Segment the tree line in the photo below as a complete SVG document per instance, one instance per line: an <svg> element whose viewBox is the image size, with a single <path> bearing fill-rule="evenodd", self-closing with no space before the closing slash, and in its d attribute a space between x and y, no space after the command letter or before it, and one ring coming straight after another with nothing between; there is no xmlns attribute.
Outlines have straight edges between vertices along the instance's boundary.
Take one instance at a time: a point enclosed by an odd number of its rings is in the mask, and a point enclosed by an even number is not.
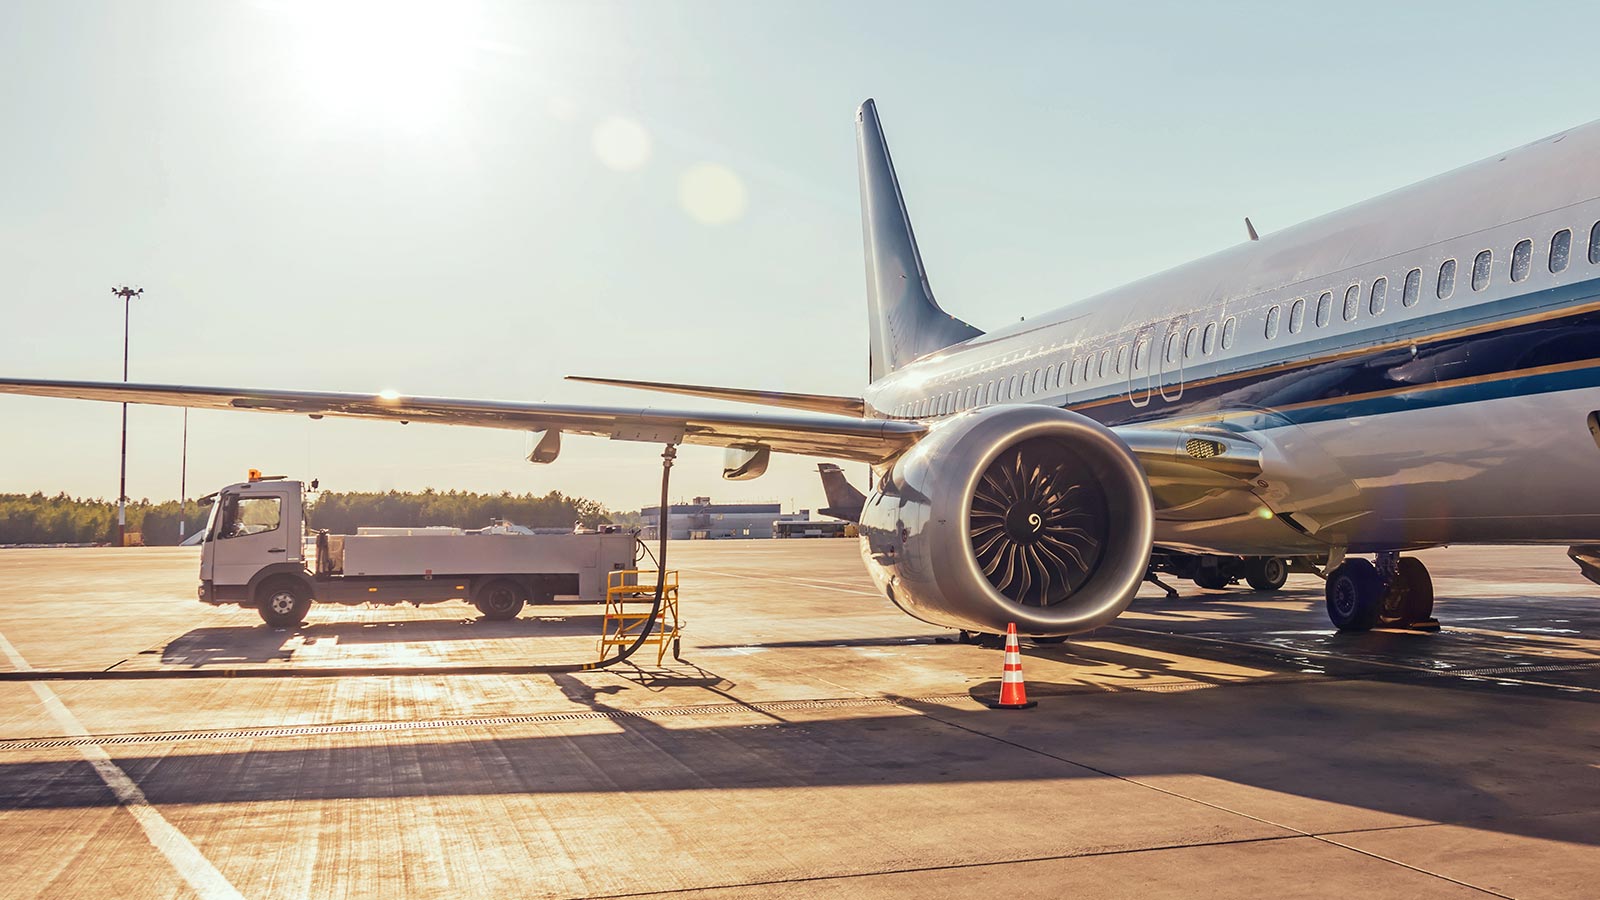
<svg viewBox="0 0 1600 900"><path fill-rule="evenodd" d="M319 492L308 505L310 527L335 533L352 533L360 526L411 527L437 525L479 529L500 518L531 527L594 527L614 519L598 502L553 491L546 495L452 491L440 492L430 488L420 492ZM116 535L116 501L34 493L30 494L0 494L0 544L111 543ZM175 545L179 543L179 501L154 502L143 499L126 504L126 532L139 534L146 545ZM189 500L183 533L190 536L205 526L208 510Z"/></svg>

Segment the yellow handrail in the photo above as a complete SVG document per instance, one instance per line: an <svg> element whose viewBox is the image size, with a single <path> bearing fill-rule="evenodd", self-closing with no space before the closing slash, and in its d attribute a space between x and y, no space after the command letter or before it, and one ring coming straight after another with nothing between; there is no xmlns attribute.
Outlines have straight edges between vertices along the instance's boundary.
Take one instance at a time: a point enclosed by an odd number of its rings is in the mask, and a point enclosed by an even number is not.
<svg viewBox="0 0 1600 900"><path fill-rule="evenodd" d="M681 634L681 622L679 616L679 574L677 570L635 570L614 570L608 573L606 597L599 648L600 659L604 659L609 647L630 646L637 640L641 629L653 620L653 625L644 643L657 646L657 666L662 665L669 643L677 643ZM659 583L662 594L662 604L653 617L648 609L630 609L628 605L653 604Z"/></svg>

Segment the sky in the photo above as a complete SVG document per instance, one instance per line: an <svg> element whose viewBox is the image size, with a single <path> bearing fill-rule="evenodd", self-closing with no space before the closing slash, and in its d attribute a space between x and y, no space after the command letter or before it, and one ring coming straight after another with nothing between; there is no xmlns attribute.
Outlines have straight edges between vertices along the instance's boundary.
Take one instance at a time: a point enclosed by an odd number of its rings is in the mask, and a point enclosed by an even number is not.
<svg viewBox="0 0 1600 900"><path fill-rule="evenodd" d="M110 289L133 284L130 378L138 381L579 403L714 407L720 404L562 381L574 374L859 395L867 373L867 329L853 130L856 105L875 96L936 297L948 311L986 330L1055 308L1244 240L1244 215L1266 233L1595 118L1586 65L1600 20L1597 4L1196 3L494 2L487 0L151 0L139 3L5 0L0 22L0 376L102 380L120 378L123 305ZM259 468L340 490L451 489L576 494L624 511L656 502L658 447L570 436L554 465L527 464L528 436L516 432L195 410L188 419L188 494L196 497ZM120 408L111 404L0 396L0 490L116 497ZM757 481L722 482L720 450L685 447L674 470L672 496L823 506L814 460L783 456ZM178 497L182 414L175 408L129 409L129 497Z"/></svg>

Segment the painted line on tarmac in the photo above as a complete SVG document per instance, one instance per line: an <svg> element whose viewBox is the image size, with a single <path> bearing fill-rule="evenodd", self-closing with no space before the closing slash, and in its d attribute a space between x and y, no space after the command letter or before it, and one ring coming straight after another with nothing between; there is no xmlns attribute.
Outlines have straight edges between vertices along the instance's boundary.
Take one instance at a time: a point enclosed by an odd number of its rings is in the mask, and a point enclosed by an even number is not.
<svg viewBox="0 0 1600 900"><path fill-rule="evenodd" d="M767 582L775 582L872 597L876 598L881 596L877 592L851 587L837 587L832 585L843 585L843 582L816 580L807 580L791 578L735 573L699 568L694 568L692 572L722 577Z"/></svg>
<svg viewBox="0 0 1600 900"><path fill-rule="evenodd" d="M180 830L169 822L149 801L135 781L113 761L105 749L96 742L76 744L76 749L125 809L132 815L150 842L169 862L183 879L204 900L243 900L243 896ZM30 686L61 731L71 738L86 739L91 735L48 685L35 681ZM0 651L16 670L26 672L32 668L5 636L0 633Z"/></svg>

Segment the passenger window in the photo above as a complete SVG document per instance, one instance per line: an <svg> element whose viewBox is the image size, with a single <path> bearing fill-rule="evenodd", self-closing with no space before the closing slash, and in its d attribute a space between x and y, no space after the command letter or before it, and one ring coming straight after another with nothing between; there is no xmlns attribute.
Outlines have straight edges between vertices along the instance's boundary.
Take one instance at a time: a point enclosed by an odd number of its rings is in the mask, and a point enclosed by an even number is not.
<svg viewBox="0 0 1600 900"><path fill-rule="evenodd" d="M1019 377L1014 374L1009 379L1007 393L1008 399L1014 399L1020 396L1021 390L1019 383Z"/></svg>
<svg viewBox="0 0 1600 900"><path fill-rule="evenodd" d="M1420 269L1414 269L1407 273L1404 283L1402 301L1403 305L1408 308L1415 305L1418 301L1420 292Z"/></svg>
<svg viewBox="0 0 1600 900"><path fill-rule="evenodd" d="M1480 291L1487 287L1490 280L1493 256L1492 251L1487 249L1480 252L1474 259L1471 282L1472 290Z"/></svg>
<svg viewBox="0 0 1600 900"><path fill-rule="evenodd" d="M1198 327L1190 327L1186 335L1184 345L1184 355L1186 359L1193 358L1198 350L1198 337L1199 331Z"/></svg>
<svg viewBox="0 0 1600 900"><path fill-rule="evenodd" d="M1269 309L1266 317L1265 332L1266 339L1275 339L1278 334L1281 314L1281 306L1275 305Z"/></svg>
<svg viewBox="0 0 1600 900"><path fill-rule="evenodd" d="M1217 327L1215 323L1209 323L1204 329L1202 341L1202 352L1207 355L1211 354L1215 347L1215 340Z"/></svg>
<svg viewBox="0 0 1600 900"><path fill-rule="evenodd" d="M1442 300L1449 299L1453 293L1456 270L1456 259L1447 259L1440 266L1436 293L1438 298Z"/></svg>
<svg viewBox="0 0 1600 900"><path fill-rule="evenodd" d="M1316 326L1321 327L1326 326L1329 322L1331 318L1331 292L1325 291L1319 296L1316 309Z"/></svg>
<svg viewBox="0 0 1600 900"><path fill-rule="evenodd" d="M1291 306L1288 329L1291 334L1297 334L1302 330L1304 322L1305 306L1305 302L1304 298L1297 298Z"/></svg>
<svg viewBox="0 0 1600 900"><path fill-rule="evenodd" d="M1600 263L1600 222L1597 222L1591 230L1588 253L1588 259L1591 264Z"/></svg>
<svg viewBox="0 0 1600 900"><path fill-rule="evenodd" d="M1111 352L1109 348L1102 351L1100 355L1097 372L1099 377L1104 378L1110 370L1110 362Z"/></svg>
<svg viewBox="0 0 1600 900"><path fill-rule="evenodd" d="M1387 288L1387 277L1378 277L1372 284L1369 303L1369 312L1374 316L1381 314L1385 308Z"/></svg>
<svg viewBox="0 0 1600 900"><path fill-rule="evenodd" d="M1345 292L1343 306L1343 317L1345 321L1352 321L1357 317L1360 293L1359 283L1349 286Z"/></svg>
<svg viewBox="0 0 1600 900"><path fill-rule="evenodd" d="M1525 239L1516 244L1514 248L1510 276L1512 282L1521 282L1527 278L1531 262L1531 240Z"/></svg>
<svg viewBox="0 0 1600 900"><path fill-rule="evenodd" d="M1120 345L1117 350L1115 368L1118 375L1123 374L1126 370L1127 355L1128 345Z"/></svg>
<svg viewBox="0 0 1600 900"><path fill-rule="evenodd" d="M1224 323L1222 337L1222 349L1225 350L1231 349L1235 338L1237 321L1235 317L1229 317Z"/></svg>
<svg viewBox="0 0 1600 900"><path fill-rule="evenodd" d="M1149 342L1148 338L1140 338L1135 342L1133 354L1133 368L1135 372L1143 372L1148 363L1148 356Z"/></svg>
<svg viewBox="0 0 1600 900"><path fill-rule="evenodd" d="M1548 267L1551 273L1559 273L1565 270L1569 262L1571 243L1571 230L1562 229L1553 235L1551 241Z"/></svg>
<svg viewBox="0 0 1600 900"><path fill-rule="evenodd" d="M1075 359L1066 364L1066 372L1069 383L1076 384L1077 380L1078 363Z"/></svg>
<svg viewBox="0 0 1600 900"><path fill-rule="evenodd" d="M1167 363L1176 363L1178 358L1179 342L1178 343L1179 333L1174 330L1167 335L1165 343L1164 355Z"/></svg>
<svg viewBox="0 0 1600 900"><path fill-rule="evenodd" d="M1036 369L1032 378L1030 393L1036 394L1040 392L1042 385L1043 373L1043 369Z"/></svg>

